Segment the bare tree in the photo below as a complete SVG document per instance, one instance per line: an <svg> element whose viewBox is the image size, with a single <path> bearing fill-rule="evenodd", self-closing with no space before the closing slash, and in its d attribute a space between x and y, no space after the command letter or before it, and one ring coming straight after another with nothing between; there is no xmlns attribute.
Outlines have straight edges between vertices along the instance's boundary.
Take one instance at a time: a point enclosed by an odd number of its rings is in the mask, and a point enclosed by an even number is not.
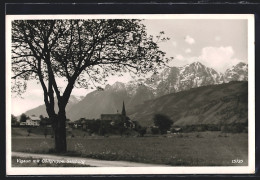
<svg viewBox="0 0 260 180"><path fill-rule="evenodd" d="M145 27L140 20L132 19L96 19L94 20L16 20L12 22L12 69L13 75L12 88L13 92L20 94L26 90L26 81L33 79L39 80L44 93L44 100L49 118L52 120L55 134L55 149L58 153L66 151L66 128L65 130L66 114L65 109L73 89L75 87L93 88L93 86L99 88L98 84L106 82L106 76L117 74L122 75L125 71L138 75L149 72L157 72L158 68L162 67L169 59L165 57L165 53L159 49L157 43L169 39L162 37L164 33L162 32L154 38L151 36L147 36ZM57 78L65 78L67 83L62 92L57 83ZM54 109L56 96L57 97L58 111L57 114Z"/></svg>

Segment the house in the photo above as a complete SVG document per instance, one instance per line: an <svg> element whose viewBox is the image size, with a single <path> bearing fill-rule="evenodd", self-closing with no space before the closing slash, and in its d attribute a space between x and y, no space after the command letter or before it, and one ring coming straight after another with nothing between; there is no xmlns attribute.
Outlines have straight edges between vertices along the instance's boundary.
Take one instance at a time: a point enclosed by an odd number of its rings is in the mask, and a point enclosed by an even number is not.
<svg viewBox="0 0 260 180"><path fill-rule="evenodd" d="M26 122L20 122L20 126L26 126Z"/></svg>
<svg viewBox="0 0 260 180"><path fill-rule="evenodd" d="M33 126L37 127L40 126L40 121L42 120L38 117L34 116L29 116L25 123L26 126Z"/></svg>
<svg viewBox="0 0 260 180"><path fill-rule="evenodd" d="M67 122L67 127L70 128L79 128L86 129L89 125L90 124L96 121L95 119L88 119L82 118L80 119L75 121L69 122Z"/></svg>
<svg viewBox="0 0 260 180"><path fill-rule="evenodd" d="M173 127L171 130L171 132L175 133L179 133L182 132L182 128L180 127Z"/></svg>

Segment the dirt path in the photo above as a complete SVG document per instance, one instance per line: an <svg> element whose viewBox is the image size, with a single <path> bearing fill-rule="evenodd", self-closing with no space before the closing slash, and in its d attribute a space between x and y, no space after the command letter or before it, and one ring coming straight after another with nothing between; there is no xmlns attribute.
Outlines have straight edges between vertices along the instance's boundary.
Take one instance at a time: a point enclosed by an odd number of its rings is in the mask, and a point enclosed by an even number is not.
<svg viewBox="0 0 260 180"><path fill-rule="evenodd" d="M154 166L152 167L159 166L168 166L166 165L151 164L139 163L123 161L114 161L100 160L88 158L72 157L67 156L63 156L44 154L25 153L19 152L12 152L12 156L18 157L22 158L22 157L26 158L30 157L33 158L37 158L42 159L45 163L49 163L50 161L59 162L63 161L66 162L70 162L79 164L92 166L99 167L149 167Z"/></svg>

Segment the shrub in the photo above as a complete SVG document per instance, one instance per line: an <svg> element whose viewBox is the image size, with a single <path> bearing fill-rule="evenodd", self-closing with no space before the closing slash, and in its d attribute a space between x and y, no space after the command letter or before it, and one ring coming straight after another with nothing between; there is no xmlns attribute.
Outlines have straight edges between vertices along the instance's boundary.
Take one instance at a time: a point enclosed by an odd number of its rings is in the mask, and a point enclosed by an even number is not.
<svg viewBox="0 0 260 180"><path fill-rule="evenodd" d="M144 127L142 127L137 130L137 131L142 138L146 133L146 128Z"/></svg>
<svg viewBox="0 0 260 180"><path fill-rule="evenodd" d="M207 125L207 130L210 131L220 131L221 130L219 125L214 124L211 124Z"/></svg>
<svg viewBox="0 0 260 180"><path fill-rule="evenodd" d="M240 133L244 132L247 127L246 126L244 123L234 123L230 124L226 124L221 126L221 132L226 133Z"/></svg>

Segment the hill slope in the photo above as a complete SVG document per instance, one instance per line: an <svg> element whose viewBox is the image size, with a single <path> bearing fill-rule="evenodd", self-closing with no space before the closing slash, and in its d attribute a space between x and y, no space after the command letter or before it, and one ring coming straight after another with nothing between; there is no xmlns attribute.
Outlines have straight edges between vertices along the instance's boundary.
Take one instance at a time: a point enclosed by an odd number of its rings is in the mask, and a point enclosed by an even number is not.
<svg viewBox="0 0 260 180"><path fill-rule="evenodd" d="M153 100L147 101L144 103L135 107L131 112L129 112L131 119L136 120L142 125L147 126L153 125L153 116L157 113L161 113L169 116L173 120L175 125L205 124L216 124L223 123L242 122L246 122L248 117L248 82L229 82L231 83L216 85L206 86L192 89L176 93L166 95Z"/></svg>
<svg viewBox="0 0 260 180"><path fill-rule="evenodd" d="M32 109L25 112L25 114L30 116L32 115L39 116L41 115L45 117L48 117L46 110L46 107L44 103L43 105L41 105L37 107ZM71 96L67 105L66 110L69 110L72 106L73 108L73 105L77 104L81 99L76 97L72 95ZM58 112L57 100L55 100L56 104L55 105L55 112Z"/></svg>

